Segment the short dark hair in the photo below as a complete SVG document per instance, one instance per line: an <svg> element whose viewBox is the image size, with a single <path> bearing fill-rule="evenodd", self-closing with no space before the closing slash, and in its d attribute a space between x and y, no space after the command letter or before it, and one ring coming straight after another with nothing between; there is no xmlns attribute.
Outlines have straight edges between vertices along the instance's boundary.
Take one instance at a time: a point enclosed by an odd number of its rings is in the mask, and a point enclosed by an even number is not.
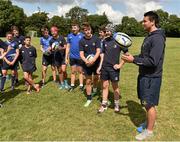
<svg viewBox="0 0 180 142"><path fill-rule="evenodd" d="M153 11L149 11L145 13L144 16L145 17L149 17L149 20L152 21L150 22L155 21L155 26L158 27L159 27L159 17L157 13Z"/></svg>
<svg viewBox="0 0 180 142"><path fill-rule="evenodd" d="M83 30L89 28L87 29L91 29L91 27L89 23L88 22L84 22L82 25L82 28Z"/></svg>
<svg viewBox="0 0 180 142"><path fill-rule="evenodd" d="M45 26L41 28L41 32L44 33L45 31L49 31L47 26Z"/></svg>
<svg viewBox="0 0 180 142"><path fill-rule="evenodd" d="M105 23L104 25L102 25L97 29L100 31L106 32L104 31L106 31L105 27L106 27Z"/></svg>
<svg viewBox="0 0 180 142"><path fill-rule="evenodd" d="M9 34L13 35L11 31L7 31L9 32L6 32L6 36Z"/></svg>
<svg viewBox="0 0 180 142"><path fill-rule="evenodd" d="M19 28L16 26L12 26L11 29L12 32L14 30L19 31Z"/></svg>
<svg viewBox="0 0 180 142"><path fill-rule="evenodd" d="M31 39L31 36L25 36L24 40L25 39Z"/></svg>

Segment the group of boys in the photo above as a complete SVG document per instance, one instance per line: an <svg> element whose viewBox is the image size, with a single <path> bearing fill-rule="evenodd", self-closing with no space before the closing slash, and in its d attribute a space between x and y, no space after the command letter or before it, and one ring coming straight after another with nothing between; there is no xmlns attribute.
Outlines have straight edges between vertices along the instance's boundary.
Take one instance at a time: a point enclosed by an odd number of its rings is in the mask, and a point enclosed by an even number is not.
<svg viewBox="0 0 180 142"><path fill-rule="evenodd" d="M41 50L43 52L42 63L42 86L45 86L45 78L48 65L51 65L52 73L54 82L57 82L56 75L57 71L59 75L59 89L67 89L72 92L75 88L76 72L79 72L79 86L82 91L83 89L83 80L86 79L85 86L87 100L84 106L88 107L92 102L93 93L97 93L98 81L101 80L102 84L101 88L102 92L102 102L100 108L98 109L98 113L104 112L108 106L108 95L110 83L111 82L114 93L114 111L119 113L120 109L119 105L120 93L118 85L120 70L125 63L133 63L139 66L138 87L138 97L145 108L147 112L147 121L141 125L142 130L136 129L141 133L135 137L138 140L143 140L153 136L153 132L156 116L155 106L157 106L159 101L159 96L162 77L162 67L164 58L165 42L165 36L164 31L158 28L159 18L157 14L152 11L150 11L144 14L143 24L144 28L148 33L148 35L145 39L141 48L141 52L138 56L133 56L129 53L127 48L123 48L117 43L113 37L113 33L115 32L114 28L112 24L108 24L99 30L99 37L93 36L91 26L87 23L83 23L82 28L83 33L80 32L80 28L78 24L72 24L72 32L67 37L67 43L63 36L59 35L59 29L55 26L51 27L50 31L52 36L50 36L48 28L42 28L42 33L43 35L40 40ZM6 42L0 41L0 53L2 77L1 78L0 91L3 92L6 79L7 71L12 69L12 80L11 89L14 90L14 87L18 80L18 75L17 71L18 67L18 62L20 61L24 75L24 79L26 80L28 86L27 93L29 94L32 86L38 93L40 90L40 86L33 81L32 74L36 69L35 59L37 58L36 49L31 44L31 37L28 36L24 37L20 36L17 27L12 28L13 33L9 31L6 35ZM67 80L67 71L66 73L67 64L70 64L71 68L71 81L69 87ZM87 57L90 55L94 56L90 61ZM121 52L125 53L121 56L120 56Z"/></svg>
<svg viewBox="0 0 180 142"><path fill-rule="evenodd" d="M121 50L120 46L116 43L112 36L114 32L114 28L112 24L109 24L105 26L101 26L99 29L99 33L100 37L98 37L92 34L92 29L89 23L83 23L82 28L83 33L80 32L80 28L78 24L72 24L72 33L68 34L67 39L67 43L64 38L58 34L58 28L54 26L50 28L51 36L49 34L48 28L42 28L43 37L40 38L41 49L43 53L42 64L42 84L45 85L45 78L48 65L52 65L51 66L53 77L54 82L56 82L56 70L59 72L60 88L61 89L67 88L69 91L73 91L75 87L76 73L77 71L79 74L79 87L83 92L83 83L84 77L86 81L85 86L86 94L87 98L87 102L83 106L87 107L91 104L92 100L93 94L97 93L98 82L100 74L101 68L102 66L101 80L107 80L103 82L103 94L107 97L103 97L103 101L102 106L105 106L107 104L109 83L108 85L107 82L112 81L115 97L115 111L119 113L119 101L120 95L118 87L119 75L119 70L124 63L119 64L120 54ZM69 63L71 67L71 76L70 87L67 82L67 78L66 67ZM103 112L107 107L101 107L98 112ZM93 55L92 61L87 59L88 55ZM108 49L112 49L112 51L108 51ZM59 46L57 48L53 46ZM103 59L105 53L105 59ZM115 53L118 56L114 56Z"/></svg>

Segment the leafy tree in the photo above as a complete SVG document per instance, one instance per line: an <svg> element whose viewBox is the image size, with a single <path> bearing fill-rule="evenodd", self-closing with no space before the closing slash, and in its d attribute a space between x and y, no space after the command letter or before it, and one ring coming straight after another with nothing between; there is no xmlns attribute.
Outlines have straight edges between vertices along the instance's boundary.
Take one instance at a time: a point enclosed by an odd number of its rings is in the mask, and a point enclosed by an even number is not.
<svg viewBox="0 0 180 142"><path fill-rule="evenodd" d="M48 13L44 12L39 12L35 13L28 17L26 23L26 29L31 30L36 30L38 33L39 36L41 34L40 30L42 26L43 28L43 26L48 24L49 19L48 17Z"/></svg>
<svg viewBox="0 0 180 142"><path fill-rule="evenodd" d="M96 15L98 14L93 15L89 15L87 18L88 21L91 25L94 32L95 33L97 34L99 26L109 23L109 21L105 13L102 15Z"/></svg>
<svg viewBox="0 0 180 142"><path fill-rule="evenodd" d="M87 9L84 9L80 7L76 6L72 8L72 10L71 8L67 14L66 12L66 18L70 18L73 22L74 20L79 22L79 24L82 23L82 22L87 20L87 14L89 13Z"/></svg>
<svg viewBox="0 0 180 142"><path fill-rule="evenodd" d="M9 0L3 1L5 0L1 0L0 3L0 36L4 36L7 31L9 31L11 26L14 25L15 25L20 28L20 30L24 29L25 26L26 16L24 13L23 9L18 7L19 6L15 6L11 4L13 3Z"/></svg>
<svg viewBox="0 0 180 142"><path fill-rule="evenodd" d="M139 22L134 18L126 16L125 15L122 19L122 24L117 26L117 31L120 31L125 33L131 36L140 36L144 35L144 33L141 23Z"/></svg>
<svg viewBox="0 0 180 142"><path fill-rule="evenodd" d="M71 21L70 23L71 20L67 18L64 18L62 15L61 17L57 16L53 16L50 20L48 25L50 26L48 27L57 26L59 29L60 34L61 34L65 36L70 32L70 27Z"/></svg>

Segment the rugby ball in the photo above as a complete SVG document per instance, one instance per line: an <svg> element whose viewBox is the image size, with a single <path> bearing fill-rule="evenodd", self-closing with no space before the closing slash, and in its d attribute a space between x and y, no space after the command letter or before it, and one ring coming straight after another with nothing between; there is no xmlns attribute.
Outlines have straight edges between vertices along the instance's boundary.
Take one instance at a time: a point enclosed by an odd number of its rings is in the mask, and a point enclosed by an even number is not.
<svg viewBox="0 0 180 142"><path fill-rule="evenodd" d="M89 61L93 60L94 56L95 55L91 54L89 55L85 58ZM91 65L87 64L87 67L93 66Z"/></svg>
<svg viewBox="0 0 180 142"><path fill-rule="evenodd" d="M55 41L52 45L52 50L57 50L59 48L59 44L56 42Z"/></svg>
<svg viewBox="0 0 180 142"><path fill-rule="evenodd" d="M120 32L118 32L114 34L113 37L118 44L122 47L130 47L132 44L132 40L127 34Z"/></svg>
<svg viewBox="0 0 180 142"><path fill-rule="evenodd" d="M89 55L85 58L89 61L93 59L94 57L94 55L92 54Z"/></svg>

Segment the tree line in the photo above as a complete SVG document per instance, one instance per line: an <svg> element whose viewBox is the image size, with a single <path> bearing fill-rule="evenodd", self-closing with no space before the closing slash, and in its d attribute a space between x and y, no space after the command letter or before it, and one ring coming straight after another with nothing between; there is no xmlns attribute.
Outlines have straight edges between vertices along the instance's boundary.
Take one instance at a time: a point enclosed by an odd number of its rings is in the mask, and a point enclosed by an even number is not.
<svg viewBox="0 0 180 142"><path fill-rule="evenodd" d="M66 36L70 31L71 27L71 23L74 21L78 22L80 25L84 22L86 21L90 23L92 27L95 34L98 34L98 27L111 22L109 21L105 13L101 15L93 14L95 15L89 15L89 14L88 10L80 7L76 6L69 10L70 11L65 14L65 16L54 16L51 18L48 17L48 13L47 12L43 12L39 10L38 12L34 13L30 16L27 16L24 12L23 8L21 8L15 5L12 5L12 2L9 0L5 0L7 1L2 0L1 2L0 0L0 36L5 36L5 33L10 30L11 26L15 25L19 27L20 31L22 34L26 34L30 31L37 31L38 37L39 35L40 37L41 33L40 31L41 27L46 26L50 27L54 25L56 25L60 30L61 34ZM171 37L180 37L180 19L177 15L173 14L169 14L168 12L164 11L160 9L156 11L157 13L160 17L160 22L161 28L165 30L166 34L166 36ZM126 33L131 36L143 36L146 34L145 33L142 26L142 21L138 21L133 17L124 16L120 22L122 24L116 25L116 31L120 31Z"/></svg>

